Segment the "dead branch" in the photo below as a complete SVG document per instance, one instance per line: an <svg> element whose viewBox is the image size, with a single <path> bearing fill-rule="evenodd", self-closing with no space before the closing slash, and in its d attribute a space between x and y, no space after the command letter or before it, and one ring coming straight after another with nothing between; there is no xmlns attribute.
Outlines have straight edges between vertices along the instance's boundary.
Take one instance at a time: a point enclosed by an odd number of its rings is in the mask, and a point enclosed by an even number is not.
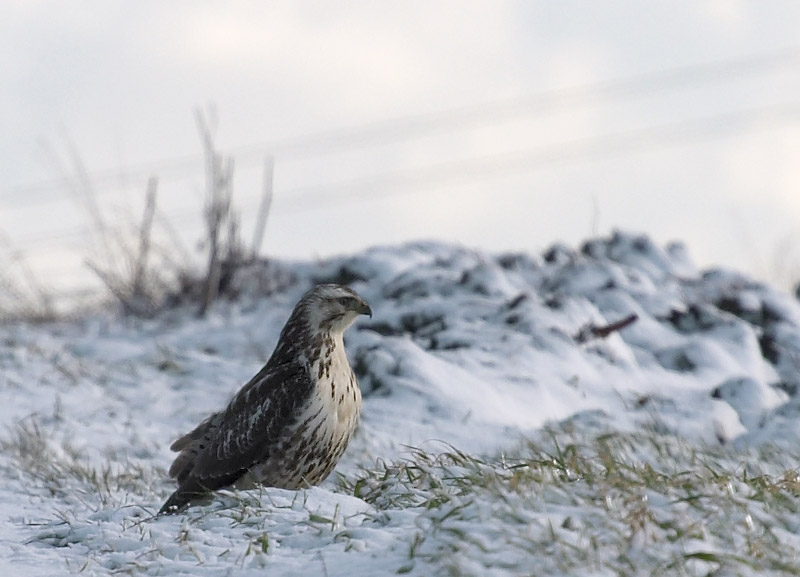
<svg viewBox="0 0 800 577"><path fill-rule="evenodd" d="M205 212L209 252L208 265L199 316L204 316L211 304L217 299L220 289L223 261L232 255L236 248L232 246L227 246L227 256L223 251L221 235L227 224L230 241L232 216L231 200L232 196L233 161L222 157L215 148L211 131L204 115L198 111L196 115L197 122L203 143L206 160L207 188L207 201Z"/></svg>
<svg viewBox="0 0 800 577"><path fill-rule="evenodd" d="M0 246L8 256L12 265L16 265L27 288L27 291L12 281L9 274L10 267L4 266L0 278L2 280L3 292L6 296L6 300L11 300L13 294L16 298L17 302L25 308L29 309L28 315L42 318L55 317L55 308L53 302L53 296L41 283L29 265L24 251L15 248L13 243L6 233L0 231Z"/></svg>
<svg viewBox="0 0 800 577"><path fill-rule="evenodd" d="M120 302L126 314L131 314L141 317L147 317L152 316L153 310L152 304L146 296L135 296L130 294L130 290L126 287L125 283L116 278L94 262L87 260L85 265L94 272L107 288L110 293Z"/></svg>
<svg viewBox="0 0 800 577"><path fill-rule="evenodd" d="M580 344L599 338L606 338L613 333L623 329L635 322L638 318L637 314L632 314L619 321L603 326L598 326L591 324L585 326L573 337L575 341Z"/></svg>
<svg viewBox="0 0 800 577"><path fill-rule="evenodd" d="M148 181L146 196L146 202L142 222L140 229L139 250L137 257L137 261L135 265L133 283L133 292L134 296L143 296L145 291L145 284L147 261L150 250L152 224L155 212L156 200L156 196L158 181L156 177L151 177Z"/></svg>
<svg viewBox="0 0 800 577"><path fill-rule="evenodd" d="M259 254L263 239L266 224L272 203L273 195L274 169L274 157L268 157L265 162L262 191L262 196L256 221L252 247L252 257L255 258Z"/></svg>

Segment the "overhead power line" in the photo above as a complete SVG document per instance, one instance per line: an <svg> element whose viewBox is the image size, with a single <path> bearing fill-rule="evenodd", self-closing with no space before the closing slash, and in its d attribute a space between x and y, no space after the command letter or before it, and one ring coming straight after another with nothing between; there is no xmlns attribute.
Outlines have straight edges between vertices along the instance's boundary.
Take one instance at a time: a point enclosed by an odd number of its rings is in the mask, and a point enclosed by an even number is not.
<svg viewBox="0 0 800 577"><path fill-rule="evenodd" d="M696 85L716 84L794 66L800 66L800 46L789 50L753 55L743 58L696 64L576 86L543 91L528 95L453 109L394 118L353 127L313 133L272 143L260 143L234 148L229 152L237 156L253 153L262 154L267 148L277 154L317 154L326 150L368 145L377 141L409 139L429 133L451 130L469 125L501 121L523 115L540 115L567 108L651 93L660 94Z"/></svg>
<svg viewBox="0 0 800 577"><path fill-rule="evenodd" d="M769 107L752 108L649 127L572 140L533 149L456 160L420 168L397 171L325 185L302 187L284 190L276 203L276 210L304 211L332 204L366 198L378 198L405 193L416 188L533 171L564 164L649 151L659 147L672 146L712 139L745 129L762 130L784 126L788 122L800 121L800 102L792 102Z"/></svg>
<svg viewBox="0 0 800 577"><path fill-rule="evenodd" d="M800 47L714 62L701 63L577 86L534 93L520 97L448 110L405 116L349 127L311 133L297 137L233 147L223 152L236 158L237 162L262 161L265 155L286 156L310 155L365 146L376 142L385 143L417 138L429 134L511 119L523 115L542 115L560 109L652 93L660 94L693 86L717 84L800 65ZM108 169L88 173L87 178L96 186L111 184L122 178L143 180L155 174L162 180L196 171L203 161L202 156L197 154L135 165L126 169ZM24 195L28 197L64 188L72 183L68 177L43 182L6 187L0 191L0 198Z"/></svg>
<svg viewBox="0 0 800 577"><path fill-rule="evenodd" d="M302 212L320 209L335 203L345 203L411 194L434 186L530 172L577 162L648 152L660 147L673 146L713 139L744 130L758 131L778 128L800 120L800 102L790 102L781 105L746 109L631 130L572 140L531 149L492 155L485 155L422 167L395 171L351 180L285 190L274 200L274 210L281 212ZM59 245L70 239L85 237L92 231L86 227L77 227L25 239L17 239L17 244L29 250L46 246ZM201 219L196 206L186 206L183 213L166 215L173 225ZM131 226L129 219L108 223L110 227ZM239 206L240 210L256 207ZM197 215L189 214L194 209Z"/></svg>

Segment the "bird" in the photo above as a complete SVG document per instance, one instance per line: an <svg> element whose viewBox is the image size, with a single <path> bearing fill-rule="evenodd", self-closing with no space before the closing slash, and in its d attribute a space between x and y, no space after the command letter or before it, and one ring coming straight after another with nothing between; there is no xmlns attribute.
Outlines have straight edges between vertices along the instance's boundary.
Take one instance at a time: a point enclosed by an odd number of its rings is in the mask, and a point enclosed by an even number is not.
<svg viewBox="0 0 800 577"><path fill-rule="evenodd" d="M248 489L260 485L296 490L319 484L331 473L344 451L357 425L361 407L361 392L346 355L343 338L345 330L361 315L373 315L370 307L352 288L337 284L319 284L310 289L297 303L281 332L275 349L264 367L234 395L227 406L204 420L193 430L175 441L169 449L178 453L169 470L169 476L177 481L177 488L160 509L158 515L177 513L216 490L223 488Z"/></svg>

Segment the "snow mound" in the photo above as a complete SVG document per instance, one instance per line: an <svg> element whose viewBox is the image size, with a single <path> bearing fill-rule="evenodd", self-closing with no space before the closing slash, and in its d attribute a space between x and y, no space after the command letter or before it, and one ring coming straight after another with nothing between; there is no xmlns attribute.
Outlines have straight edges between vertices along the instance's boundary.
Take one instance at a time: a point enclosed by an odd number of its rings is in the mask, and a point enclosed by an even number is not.
<svg viewBox="0 0 800 577"><path fill-rule="evenodd" d="M173 310L154 320L126 320L100 315L70 323L0 327L0 363L5 402L0 410L8 427L1 458L0 514L13 521L0 527L0 554L12 574L56 575L67 569L103 575L121 571L148 574L226 574L236 568L261 574L267 565L283 574L327 574L370 575L401 570L426 575L425 569L406 564L419 534L419 511L396 508L387 513L343 490L333 477L321 487L299 493L265 489L257 494L226 494L182 517L149 520L171 489L164 472L170 463L169 443L224 403L266 360L293 305L304 291L318 282L348 282L372 305L373 318L359 320L346 336L348 353L365 396L362 423L336 472L350 484L361 468L405 457L409 445L439 452L444 445L475 455L495 455L513 448L548 425L565 422L629 433L647 431L732 450L797 446L800 436L800 302L731 270L696 271L681 244L660 248L645 236L617 233L608 238L591 240L577 250L557 244L539 256L512 254L491 255L433 241L378 248L320 263L278 263L244 272L238 280L245 296L237 303L220 303L202 320L187 309ZM269 273L281 280L270 285Z"/></svg>
<svg viewBox="0 0 800 577"><path fill-rule="evenodd" d="M416 244L397 249L374 249L355 258L329 263L327 274L312 276L313 281L348 277L374 306L374 320L357 324L349 339L349 348L368 402L364 417L364 432L380 439L382 429L402 432L390 440L415 445L433 437L469 450L486 451L505 441L505 431L528 432L583 411L600 410L612 415L620 427L633 428L655 424L672 433L712 442L796 441L798 429L787 440L785 424L781 438L764 437L763 430L790 409L800 378L800 304L787 296L735 273L718 270L698 273L679 244L662 251L645 237L618 233L607 239L587 242L578 252L557 245L538 259L523 254L487 255L436 243ZM635 321L602 337L592 332L635 315ZM659 411L657 399L668 399L681 409L681 414Z"/></svg>

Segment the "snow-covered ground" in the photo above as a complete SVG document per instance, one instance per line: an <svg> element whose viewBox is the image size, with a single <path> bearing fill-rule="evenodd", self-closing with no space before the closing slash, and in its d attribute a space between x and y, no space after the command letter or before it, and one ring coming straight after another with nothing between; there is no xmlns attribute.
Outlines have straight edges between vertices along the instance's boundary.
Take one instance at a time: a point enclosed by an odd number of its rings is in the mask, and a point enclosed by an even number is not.
<svg viewBox="0 0 800 577"><path fill-rule="evenodd" d="M666 573L781 574L800 567L800 484L795 473L800 439L800 302L733 271L696 271L681 244L658 247L646 237L619 233L575 249L558 245L539 255L493 255L433 242L378 248L321 263L275 263L239 277L245 295L237 303L220 303L202 320L191 309L173 310L145 322L100 313L76 322L0 327L2 444L0 498L0 565L7 575L122 574L169 575L358 575L409 574L507 575L536 574L597 575ZM213 502L174 517L150 518L173 488L166 478L170 442L222 405L266 360L293 305L304 291L316 282L348 282L371 304L374 314L349 330L345 343L365 397L361 425L337 470L321 487L299 492L272 489L219 495ZM613 324L633 316L637 319L616 331ZM281 287L259 296L265 285Z"/></svg>

